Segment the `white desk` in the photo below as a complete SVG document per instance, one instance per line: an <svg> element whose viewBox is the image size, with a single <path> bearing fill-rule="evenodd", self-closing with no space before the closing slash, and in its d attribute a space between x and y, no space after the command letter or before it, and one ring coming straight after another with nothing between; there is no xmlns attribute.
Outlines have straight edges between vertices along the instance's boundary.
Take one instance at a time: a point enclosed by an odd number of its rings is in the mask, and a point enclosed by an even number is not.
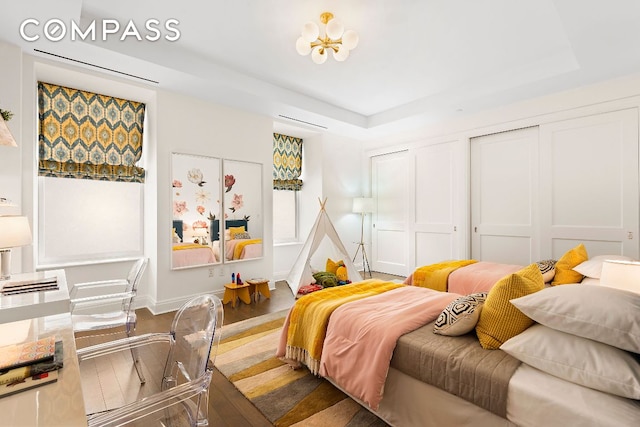
<svg viewBox="0 0 640 427"><path fill-rule="evenodd" d="M64 353L64 366L59 372L58 382L46 384L36 388L0 398L0 426L8 426L17 427L24 426L35 427L40 426L53 427L62 426L66 427L83 426L87 424L74 336L72 331L71 314L67 313L48 316L8 323L0 324L0 345L7 345L27 341L31 341L51 335L62 337Z"/></svg>
<svg viewBox="0 0 640 427"><path fill-rule="evenodd" d="M70 298L64 270L52 270L50 271L18 274L12 275L8 281L0 281L0 288L6 284L11 282L33 280L55 277L57 277L59 289L6 296L0 294L0 323L4 323L63 313L70 313Z"/></svg>

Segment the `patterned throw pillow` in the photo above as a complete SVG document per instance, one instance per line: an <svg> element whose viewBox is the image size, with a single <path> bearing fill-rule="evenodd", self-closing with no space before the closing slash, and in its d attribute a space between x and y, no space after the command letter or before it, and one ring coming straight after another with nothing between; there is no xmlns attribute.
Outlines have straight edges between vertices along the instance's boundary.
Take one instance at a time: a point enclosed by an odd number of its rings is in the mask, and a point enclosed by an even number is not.
<svg viewBox="0 0 640 427"><path fill-rule="evenodd" d="M467 333L474 329L480 316L481 311L488 293L474 293L456 299L447 306L435 321L434 333L449 336L459 336Z"/></svg>
<svg viewBox="0 0 640 427"><path fill-rule="evenodd" d="M546 283L551 282L555 274L555 267L557 260L550 259L546 260L541 260L536 263L543 277L543 281Z"/></svg>
<svg viewBox="0 0 640 427"><path fill-rule="evenodd" d="M512 304L510 300L534 293L544 289L544 283L538 266L534 263L498 281L489 292L476 327L476 333L483 348L488 349L496 349L507 340L522 332L532 325L534 321L528 317Z"/></svg>
<svg viewBox="0 0 640 427"><path fill-rule="evenodd" d="M236 233L235 235L235 239L251 239L251 237L249 233L247 232L244 232L240 233Z"/></svg>

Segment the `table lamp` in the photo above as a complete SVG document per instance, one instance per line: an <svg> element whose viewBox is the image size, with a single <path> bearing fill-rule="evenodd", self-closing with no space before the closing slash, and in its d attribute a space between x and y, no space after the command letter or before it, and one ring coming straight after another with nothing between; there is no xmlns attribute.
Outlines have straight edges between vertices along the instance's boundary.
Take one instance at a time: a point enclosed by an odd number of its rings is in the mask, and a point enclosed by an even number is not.
<svg viewBox="0 0 640 427"><path fill-rule="evenodd" d="M194 228L193 237L198 237L199 243L203 245L207 245L207 243L208 229L203 227L197 227L199 228Z"/></svg>
<svg viewBox="0 0 640 427"><path fill-rule="evenodd" d="M11 248L24 246L31 244L32 240L31 231L29 225L28 218L24 216L0 216L0 280L8 280L11 275Z"/></svg>
<svg viewBox="0 0 640 427"><path fill-rule="evenodd" d="M640 293L640 262L611 260L605 260L602 265L602 271L599 285L621 289L637 293Z"/></svg>
<svg viewBox="0 0 640 427"><path fill-rule="evenodd" d="M362 251L363 263L363 270L366 275L366 271L368 268L370 277L372 277L372 274L368 258L366 254L364 239L364 218L366 213L373 212L373 198L366 198L363 197L359 198L354 198L352 212L361 214L361 238L358 247L354 256L353 261L354 263L359 251Z"/></svg>

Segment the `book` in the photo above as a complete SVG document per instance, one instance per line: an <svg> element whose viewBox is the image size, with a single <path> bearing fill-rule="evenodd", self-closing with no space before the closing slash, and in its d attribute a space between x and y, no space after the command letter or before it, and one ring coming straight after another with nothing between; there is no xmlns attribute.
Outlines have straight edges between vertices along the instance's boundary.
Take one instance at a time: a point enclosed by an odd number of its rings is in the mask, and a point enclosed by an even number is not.
<svg viewBox="0 0 640 427"><path fill-rule="evenodd" d="M9 383L0 385L0 398L14 394L29 389L56 382L58 378L58 370L53 370L55 371L46 372Z"/></svg>
<svg viewBox="0 0 640 427"><path fill-rule="evenodd" d="M55 342L55 352L52 360L43 361L7 370L0 371L0 386L6 384L21 380L30 377L60 369L63 367L64 352L63 351L63 343L61 339Z"/></svg>
<svg viewBox="0 0 640 427"><path fill-rule="evenodd" d="M10 295L24 293L59 289L59 288L56 276L51 278L47 278L27 281L11 282L7 282L2 288L2 295Z"/></svg>
<svg viewBox="0 0 640 427"><path fill-rule="evenodd" d="M39 362L50 361L54 359L56 338L55 336L50 336L33 341L1 347L0 350L0 371L4 371L15 368Z"/></svg>

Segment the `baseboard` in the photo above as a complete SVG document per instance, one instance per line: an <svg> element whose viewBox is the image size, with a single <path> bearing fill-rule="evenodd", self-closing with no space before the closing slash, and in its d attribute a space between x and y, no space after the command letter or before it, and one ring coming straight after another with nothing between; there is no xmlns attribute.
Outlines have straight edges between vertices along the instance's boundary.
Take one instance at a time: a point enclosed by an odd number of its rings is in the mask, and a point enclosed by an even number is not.
<svg viewBox="0 0 640 427"><path fill-rule="evenodd" d="M180 308L189 300L202 294L195 294L158 302L153 300L149 297L140 298L140 305L136 304L136 308L146 307L154 315L156 315L178 310ZM224 294L224 290L213 291L212 293L217 296L222 300ZM142 303L146 303L146 305L142 305Z"/></svg>

